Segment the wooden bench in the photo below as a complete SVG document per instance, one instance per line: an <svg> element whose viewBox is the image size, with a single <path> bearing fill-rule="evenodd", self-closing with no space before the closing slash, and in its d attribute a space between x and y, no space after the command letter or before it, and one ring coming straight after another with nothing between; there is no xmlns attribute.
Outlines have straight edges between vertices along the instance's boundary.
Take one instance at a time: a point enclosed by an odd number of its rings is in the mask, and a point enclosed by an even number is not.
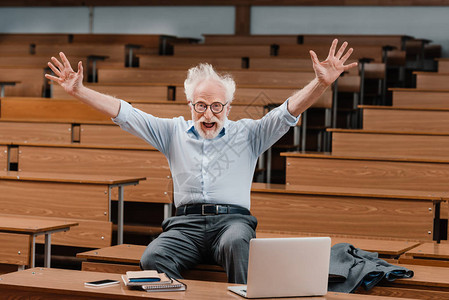
<svg viewBox="0 0 449 300"><path fill-rule="evenodd" d="M359 106L363 111L363 129L368 130L402 131L415 132L440 133L449 133L449 108L444 109L430 108L403 107L379 106Z"/></svg>
<svg viewBox="0 0 449 300"><path fill-rule="evenodd" d="M229 283L191 280L182 280L188 286L185 292L150 293L139 290L135 290L126 288L121 280L121 274L109 273L108 278L118 280L121 284L100 288L92 288L84 286L84 282L104 279L105 274L101 272L90 272L71 270L39 268L34 268L28 270L2 275L0 282L0 291L5 298L23 298L30 297L37 294L46 299L67 298L71 298L75 297L87 299L167 299L180 298L188 300L225 299L236 299L237 295L227 290ZM362 299L360 295L330 292L324 297L329 300L353 300ZM370 300L390 300L390 297L381 297L363 296L363 299ZM304 299L304 297L297 297L289 299ZM402 298L395 298L399 300Z"/></svg>
<svg viewBox="0 0 449 300"><path fill-rule="evenodd" d="M439 58L437 59L438 65L438 73L449 73L449 59L445 58Z"/></svg>
<svg viewBox="0 0 449 300"><path fill-rule="evenodd" d="M390 89L393 94L393 107L403 107L426 108L436 108L449 109L449 89L440 89L436 90L424 89L413 89L396 88Z"/></svg>
<svg viewBox="0 0 449 300"><path fill-rule="evenodd" d="M298 183L286 185L269 185L258 183L253 183L251 194L251 213L259 219L258 230L265 231L292 232L310 232L319 234L338 235L345 235L378 239L383 238L409 239L427 241L432 239L433 224L440 221L440 216L433 213L434 207L440 207L440 202L447 202L446 198L442 198L443 193L400 190L388 190L380 188L362 188L331 186L327 183L318 183L313 186Z"/></svg>
<svg viewBox="0 0 449 300"><path fill-rule="evenodd" d="M0 118L10 120L38 120L43 119L47 121L56 121L60 120L65 121L69 120L82 121L94 121L108 123L112 123L112 121L106 116L85 104L77 100L71 100L61 101L56 99L25 97L5 97L0 100L1 113Z"/></svg>
<svg viewBox="0 0 449 300"><path fill-rule="evenodd" d="M355 154L342 156L338 155L303 153L292 153L282 153L281 155L286 157L286 183L292 185L333 186L357 188L389 189L419 191L429 191L429 194L441 192L447 192L447 183L449 179L449 161L445 160L390 158L360 157Z"/></svg>
<svg viewBox="0 0 449 300"><path fill-rule="evenodd" d="M386 158L435 160L449 160L449 154L446 150L449 146L449 130L444 133L436 132L427 132L423 131L417 132L410 131L376 130L328 129L332 134L332 155L351 155L357 157L365 157Z"/></svg>
<svg viewBox="0 0 449 300"><path fill-rule="evenodd" d="M406 264L436 266L445 267L449 267L449 243L439 243L441 244L433 243L423 243L417 247L409 250L399 257L399 263Z"/></svg>
<svg viewBox="0 0 449 300"><path fill-rule="evenodd" d="M449 79L449 73L424 72L413 72L414 75L416 75L416 88L421 89L428 89L432 90L445 89L447 88L447 83Z"/></svg>
<svg viewBox="0 0 449 300"><path fill-rule="evenodd" d="M44 68L37 66L0 66L0 81L5 82L16 82L15 86L4 86L4 96L39 97L43 95L44 79Z"/></svg>
<svg viewBox="0 0 449 300"><path fill-rule="evenodd" d="M36 248L35 245L36 237L40 235L45 235L45 243L44 266L50 268L51 260L51 234L55 233L68 231L71 227L79 225L75 222L65 221L60 221L49 219L24 217L19 215L10 215L0 214L0 241L2 241L0 248L2 253L0 263L14 264L18 264L20 269L24 269L25 266L35 267ZM17 251L17 246L20 249Z"/></svg>
<svg viewBox="0 0 449 300"><path fill-rule="evenodd" d="M141 245L124 244L83 252L77 254L77 258L83 259L82 266L82 271L90 271L110 273L125 273L130 270L140 270L139 263L146 246ZM357 247L365 250L378 252L381 257L388 258L396 258L410 249L419 245L420 243L403 241L393 241L374 239L363 239L351 237L332 237L332 245L340 243L350 243ZM214 265L197 265L194 269L183 272L183 277L189 279L209 280L223 282L227 282L227 277L224 271L221 267ZM310 235L299 233L283 233L257 232L257 238L299 237L309 236Z"/></svg>
<svg viewBox="0 0 449 300"><path fill-rule="evenodd" d="M2 195L0 213L7 214L54 218L54 220L70 220L80 223L78 227L64 235L60 235L54 238L54 243L60 245L67 245L79 247L97 247L111 244L111 192L112 188L118 187L118 227L118 242L122 242L123 230L123 205L124 199L123 192L125 186L138 184L144 177L119 176L109 175L105 176L44 173L28 172L4 172L0 172L0 190Z"/></svg>

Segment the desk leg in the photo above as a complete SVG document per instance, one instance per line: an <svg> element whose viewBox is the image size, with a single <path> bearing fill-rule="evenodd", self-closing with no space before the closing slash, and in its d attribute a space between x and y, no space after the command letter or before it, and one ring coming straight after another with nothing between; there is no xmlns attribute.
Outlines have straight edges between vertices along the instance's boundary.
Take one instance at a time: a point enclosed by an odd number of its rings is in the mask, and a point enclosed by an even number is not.
<svg viewBox="0 0 449 300"><path fill-rule="evenodd" d="M35 251L36 253L35 244L35 240L36 236L34 235L32 235L31 240L31 260L30 264L31 268L34 268L35 266Z"/></svg>
<svg viewBox="0 0 449 300"><path fill-rule="evenodd" d="M122 185L118 186L118 215L117 224L118 222L117 231L117 244L119 245L123 244L123 237L124 209L124 189Z"/></svg>
<svg viewBox="0 0 449 300"><path fill-rule="evenodd" d="M45 236L45 248L44 263L44 267L49 268L51 267L51 235L50 233L46 233Z"/></svg>

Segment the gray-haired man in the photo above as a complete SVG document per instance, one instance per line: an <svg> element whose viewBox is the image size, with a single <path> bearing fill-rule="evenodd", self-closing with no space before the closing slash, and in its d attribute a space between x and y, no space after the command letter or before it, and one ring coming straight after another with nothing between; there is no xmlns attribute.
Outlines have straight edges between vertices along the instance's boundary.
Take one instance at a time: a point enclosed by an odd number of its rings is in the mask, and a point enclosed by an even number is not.
<svg viewBox="0 0 449 300"><path fill-rule="evenodd" d="M333 41L326 61L320 62L314 52L310 51L316 76L307 86L295 93L279 107L271 111L260 120L245 119L235 122L227 120L236 85L230 76L219 76L210 65L202 64L189 70L188 76L184 84L187 98L192 115L192 120L186 120L182 117L170 119L162 119L136 109L126 102L94 91L82 85L82 64L78 63L78 72L74 72L64 54L60 53L62 63L53 57L49 65L56 76L46 75L46 77L57 82L70 94L108 115L122 128L147 141L167 157L173 177L176 216L164 220L162 234L149 244L141 259L141 266L145 269L155 269L174 278L181 278L181 271L203 262L211 262L219 264L226 270L229 282L246 284L249 247L249 240L255 237L257 221L250 213L250 189L257 158L287 132L290 126L295 126L300 114L316 101L325 90L344 71L354 67L356 63L344 65L352 52L352 48L345 53L346 41L336 53L337 41Z"/></svg>

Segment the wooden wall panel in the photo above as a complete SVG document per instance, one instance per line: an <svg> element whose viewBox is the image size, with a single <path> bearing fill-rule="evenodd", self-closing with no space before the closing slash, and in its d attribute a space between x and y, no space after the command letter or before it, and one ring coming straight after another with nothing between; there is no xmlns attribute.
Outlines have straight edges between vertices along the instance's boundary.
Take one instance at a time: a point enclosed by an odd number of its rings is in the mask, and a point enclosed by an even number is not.
<svg viewBox="0 0 449 300"><path fill-rule="evenodd" d="M201 57L228 57L226 58L235 57L270 57L271 53L270 44L262 45L208 45L204 44L194 45L184 45L180 44L174 46L174 56Z"/></svg>
<svg viewBox="0 0 449 300"><path fill-rule="evenodd" d="M67 100L63 101L55 99L41 98L7 98L1 99L1 118L7 119L26 120L40 120L48 122L53 121L75 121L73 122L89 121L112 122L108 116L104 115L85 104L77 100Z"/></svg>
<svg viewBox="0 0 449 300"><path fill-rule="evenodd" d="M125 85L109 84L86 83L85 86L90 88L96 91L121 99L128 101L137 100L141 101L150 100L161 100L159 101L167 100L168 91L167 90L167 86L160 86L142 85L134 84L130 83ZM53 89L52 98L61 99L76 99L65 92L63 88L58 85L53 85Z"/></svg>
<svg viewBox="0 0 449 300"><path fill-rule="evenodd" d="M186 71L190 68L195 66L201 63L208 63L218 70L223 69L242 69L242 59L239 57L235 58L207 57L196 57L166 56L144 55L139 55L139 67L144 68L156 70L163 69L185 70Z"/></svg>
<svg viewBox="0 0 449 300"><path fill-rule="evenodd" d="M449 147L449 135L415 135L401 134L387 134L340 132L332 132L332 155L349 155L358 157L392 158L405 159L413 158L418 159L449 160L449 153L447 150Z"/></svg>
<svg viewBox="0 0 449 300"><path fill-rule="evenodd" d="M97 221L82 219L63 219L55 218L55 220L62 220L60 221L68 220L79 223L79 225L72 227L69 231L52 234L52 245L61 245L78 247L101 248L111 246L112 234L112 223L107 221ZM44 243L44 236L39 236L36 240L37 243Z"/></svg>
<svg viewBox="0 0 449 300"><path fill-rule="evenodd" d="M42 123L22 122L0 122L0 141L11 143L42 143L65 144L70 144L72 135L71 128L71 124Z"/></svg>
<svg viewBox="0 0 449 300"><path fill-rule="evenodd" d="M37 97L41 97L43 95L44 77L44 67L25 67L9 66L0 67L0 81L11 82L17 82L15 86L5 86L5 96Z"/></svg>
<svg viewBox="0 0 449 300"><path fill-rule="evenodd" d="M370 130L384 130L397 131L420 132L433 133L449 133L449 111L410 110L384 109L363 109L363 129Z"/></svg>
<svg viewBox="0 0 449 300"><path fill-rule="evenodd" d="M449 109L449 90L443 91L430 91L411 89L393 89L393 107L404 107L427 108L440 108Z"/></svg>
<svg viewBox="0 0 449 300"><path fill-rule="evenodd" d="M147 177L147 180L141 182L136 186L129 186L125 188L125 200L130 201L166 203L171 203L171 193L172 189L170 173L167 160L163 154L157 151L149 150L126 150L71 148L39 147L20 146L21 150L19 168L23 171L32 171L81 174L114 175ZM127 198L131 196L136 196L136 198Z"/></svg>
<svg viewBox="0 0 449 300"><path fill-rule="evenodd" d="M431 240L433 236L427 233L433 230L433 213L428 210L433 205L422 201L372 199L353 197L323 196L315 195L296 195L252 192L251 197L252 201L251 210L252 214L258 218L258 230L272 231L307 232L377 237L385 237L407 239Z"/></svg>
<svg viewBox="0 0 449 300"><path fill-rule="evenodd" d="M0 199L0 212L6 214L30 215L34 216L87 219L108 221L108 192L105 186L81 184L73 184L42 182L0 180L0 194L2 195Z"/></svg>
<svg viewBox="0 0 449 300"><path fill-rule="evenodd" d="M418 72L416 75L416 88L421 89L429 89L431 90L446 89L448 88L449 74L445 73L440 73L430 72L426 73Z"/></svg>
<svg viewBox="0 0 449 300"><path fill-rule="evenodd" d="M8 151L6 146L0 145L0 170L7 170L8 156Z"/></svg>
<svg viewBox="0 0 449 300"><path fill-rule="evenodd" d="M287 157L286 183L294 185L333 186L366 188L395 189L433 191L447 191L447 184L449 181L449 163L399 162L375 160L353 159L334 159L302 157Z"/></svg>
<svg viewBox="0 0 449 300"><path fill-rule="evenodd" d="M1 232L0 235L0 264L26 265L30 265L30 236L26 234L21 234L5 233Z"/></svg>
<svg viewBox="0 0 449 300"><path fill-rule="evenodd" d="M117 125L97 125L81 124L80 145L105 145L110 146L131 147L135 146L142 147L154 148L149 144L145 141L127 132L122 129Z"/></svg>

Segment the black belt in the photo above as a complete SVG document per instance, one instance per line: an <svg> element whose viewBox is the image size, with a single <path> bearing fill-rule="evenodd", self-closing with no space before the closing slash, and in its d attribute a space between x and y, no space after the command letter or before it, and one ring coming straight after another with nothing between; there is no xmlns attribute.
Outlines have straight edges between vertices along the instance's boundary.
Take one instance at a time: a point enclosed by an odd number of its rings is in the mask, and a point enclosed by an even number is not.
<svg viewBox="0 0 449 300"><path fill-rule="evenodd" d="M237 214L250 215L250 211L243 207L236 205L211 204L210 204L195 204L191 205L185 205L180 207L176 209L176 216L194 214L203 215L233 214Z"/></svg>

